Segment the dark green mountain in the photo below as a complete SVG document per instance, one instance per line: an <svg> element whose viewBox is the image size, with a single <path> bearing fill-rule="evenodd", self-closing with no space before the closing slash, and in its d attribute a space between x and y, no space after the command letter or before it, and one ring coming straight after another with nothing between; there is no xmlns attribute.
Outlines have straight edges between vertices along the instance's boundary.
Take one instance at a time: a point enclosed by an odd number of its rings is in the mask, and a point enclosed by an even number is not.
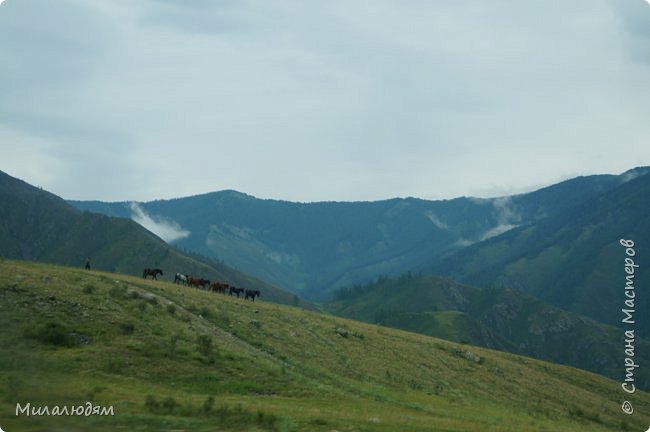
<svg viewBox="0 0 650 432"><path fill-rule="evenodd" d="M566 364L599 373L614 379L622 379L623 330L577 314L565 311L511 288L481 289L457 283L449 279L431 276L403 276L397 279L382 278L377 282L338 291L334 301L325 305L326 310L338 315L452 340L525 355L558 363ZM644 364L650 362L650 343L644 340L636 339L637 361ZM650 385L650 371L642 371L634 377L639 379L638 384L647 389Z"/></svg>
<svg viewBox="0 0 650 432"><path fill-rule="evenodd" d="M259 199L234 191L225 191L184 198L140 203L140 207L154 219L173 222L189 232L188 236L174 242L177 246L223 261L237 268L316 300L327 300L335 289L374 279L380 274L397 275L409 270L425 268L436 258L450 254L466 246L497 235L515 227L562 213L627 181L637 173L630 171L619 176L603 175L576 178L531 193L494 199L457 198L452 200L430 201L411 198L369 202L334 202L300 203ZM115 216L132 217L133 211L130 203L72 202L75 207Z"/></svg>
<svg viewBox="0 0 650 432"><path fill-rule="evenodd" d="M264 299L287 304L295 304L300 301L296 296L269 284L219 263L197 257L191 257L171 247L155 235L129 219L102 215L76 209L57 196L29 185L0 171L0 258L31 260L75 266L83 266L86 258L90 256L93 269L140 275L145 267L155 267L164 269L164 278L170 280L176 272L188 273L214 280L226 280L238 286L254 288L262 291Z"/></svg>
<svg viewBox="0 0 650 432"><path fill-rule="evenodd" d="M645 287L650 286L650 273L646 270L650 244L650 176L646 174L633 179L559 214L514 229L497 237L478 243L438 261L424 270L449 276L457 280L481 287L513 287L567 310L573 311L612 325L621 325L625 296L626 273L624 268L625 248L618 243L621 238L636 242L636 261L640 266L635 273L635 284L637 288L636 308L640 311L650 311L650 297L645 294ZM650 333L650 324L646 312L636 314L636 330L647 338Z"/></svg>

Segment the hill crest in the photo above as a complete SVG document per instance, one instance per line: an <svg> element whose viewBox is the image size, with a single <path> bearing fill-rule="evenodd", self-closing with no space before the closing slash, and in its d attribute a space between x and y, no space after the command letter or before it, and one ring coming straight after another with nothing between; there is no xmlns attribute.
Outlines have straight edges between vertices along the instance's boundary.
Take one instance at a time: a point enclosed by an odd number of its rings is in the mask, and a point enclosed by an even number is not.
<svg viewBox="0 0 650 432"><path fill-rule="evenodd" d="M508 354L265 302L253 303L161 282L129 276L34 263L0 260L0 323L4 330L0 335L0 366L4 378L0 382L0 410L6 430L64 429L105 431L121 428L148 430L160 429L293 431L370 430L381 432L447 430L590 431L641 430L649 421L650 396L639 390L631 399L637 411L634 416L625 416L620 409L620 384L587 372ZM115 406L114 417L15 417L15 400L30 401L34 406L75 405L91 400L94 405Z"/></svg>

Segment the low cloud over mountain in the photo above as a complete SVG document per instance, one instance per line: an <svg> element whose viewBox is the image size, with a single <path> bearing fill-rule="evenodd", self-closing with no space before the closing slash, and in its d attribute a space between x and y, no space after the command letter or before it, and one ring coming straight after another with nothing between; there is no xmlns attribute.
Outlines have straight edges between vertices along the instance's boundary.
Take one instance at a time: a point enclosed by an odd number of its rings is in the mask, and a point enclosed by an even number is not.
<svg viewBox="0 0 650 432"><path fill-rule="evenodd" d="M172 220L164 217L148 214L137 202L133 202L129 204L129 206L132 212L131 219L155 234L162 238L165 242L170 243L188 237L191 233L191 232L182 228L179 224Z"/></svg>

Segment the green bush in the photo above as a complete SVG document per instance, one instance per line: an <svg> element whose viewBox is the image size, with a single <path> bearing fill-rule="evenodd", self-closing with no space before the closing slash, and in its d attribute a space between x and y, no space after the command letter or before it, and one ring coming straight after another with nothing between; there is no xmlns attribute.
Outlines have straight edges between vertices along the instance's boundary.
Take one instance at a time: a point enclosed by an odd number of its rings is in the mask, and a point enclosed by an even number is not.
<svg viewBox="0 0 650 432"><path fill-rule="evenodd" d="M208 396L201 407L197 408L190 405L182 406L172 397L167 397L158 401L154 395L148 395L145 400L144 405L148 412L158 415L167 415L172 414L190 417L188 416L202 415L207 416L214 420L220 426L241 428L250 425L256 425L262 429L276 431L279 419L276 415L267 413L261 411L253 412L243 408L241 404L237 404L233 406L223 404L215 408L215 398L212 396ZM328 423L321 419L317 419L317 425L324 425Z"/></svg>
<svg viewBox="0 0 650 432"><path fill-rule="evenodd" d="M125 322L120 324L120 330L122 334L127 335L133 334L135 330L135 325L131 322Z"/></svg>
<svg viewBox="0 0 650 432"><path fill-rule="evenodd" d="M179 337L177 334L175 334L170 336L168 350L169 348L169 355L172 359L176 356L177 350L177 345Z"/></svg>
<svg viewBox="0 0 650 432"><path fill-rule="evenodd" d="M197 344L199 353L207 358L212 352L213 347L212 344L212 338L208 335L197 335Z"/></svg>
<svg viewBox="0 0 650 432"><path fill-rule="evenodd" d="M146 399L145 400L145 406L149 412L158 412L160 405L159 403L153 395L147 395Z"/></svg>
<svg viewBox="0 0 650 432"><path fill-rule="evenodd" d="M160 405L163 412L167 414L171 414L179 405L175 400L174 398L170 397L166 397L166 398L162 400Z"/></svg>
<svg viewBox="0 0 650 432"><path fill-rule="evenodd" d="M200 314L203 318L208 319L212 317L212 312L208 307L202 306L200 309Z"/></svg>
<svg viewBox="0 0 650 432"><path fill-rule="evenodd" d="M68 328L61 323L56 321L50 321L39 326L29 332L29 335L43 343L57 346L70 347L75 345L76 341Z"/></svg>
<svg viewBox="0 0 650 432"><path fill-rule="evenodd" d="M214 407L214 403L215 401L213 396L209 396L204 402L203 407L203 412L207 414L211 412L213 412L212 411Z"/></svg>
<svg viewBox="0 0 650 432"><path fill-rule="evenodd" d="M161 401L156 400L155 396L151 395L148 395L145 400L145 406L147 409L149 411L156 414L172 414L176 408L180 406L173 397L168 396Z"/></svg>

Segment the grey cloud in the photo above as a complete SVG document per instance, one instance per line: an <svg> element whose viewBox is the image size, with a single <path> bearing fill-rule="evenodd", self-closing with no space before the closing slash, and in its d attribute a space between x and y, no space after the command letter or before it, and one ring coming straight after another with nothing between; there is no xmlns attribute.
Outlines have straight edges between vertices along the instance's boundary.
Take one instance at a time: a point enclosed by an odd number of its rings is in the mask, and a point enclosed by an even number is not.
<svg viewBox="0 0 650 432"><path fill-rule="evenodd" d="M110 20L98 13L96 9L81 2L64 0L55 2L28 2L14 1L6 2L0 12L0 58L3 74L0 84L0 128L21 137L20 145L30 149L34 142L46 140L52 144L48 150L49 156L70 163L71 172L83 172L83 165L96 165L101 161L112 164L121 172L124 168L120 161L112 157L120 154L130 144L127 131L106 120L96 109L97 98L92 89L92 83L98 72L106 67L105 59L112 48L115 32Z"/></svg>
<svg viewBox="0 0 650 432"><path fill-rule="evenodd" d="M63 2L7 1L0 12L0 136L15 136L24 150L21 160L43 148L44 139L52 143L39 171L53 174L55 164L75 167L64 176L39 177L51 190L67 197L141 201L230 188L265 197L306 201L323 200L376 199L398 196L445 198L463 195L497 196L505 192L523 191L579 174L622 171L648 162L650 151L644 140L650 133L647 83L650 75L643 61L650 11L642 1L502 2L449 2L349 1L317 2L281 1L173 2L168 0L118 1L106 3L67 0ZM30 171L5 161L2 168L30 180Z"/></svg>
<svg viewBox="0 0 650 432"><path fill-rule="evenodd" d="M647 66L650 65L650 26L648 23L648 16L650 13L650 5L643 0L635 0L637 1L616 2L611 6L619 19L620 27L625 38L625 42L622 46L629 57L636 61L643 63Z"/></svg>
<svg viewBox="0 0 650 432"><path fill-rule="evenodd" d="M163 0L157 0L149 3L139 18L139 22L148 25L166 27L182 33L186 32L199 34L216 35L223 33L243 33L248 25L246 21L246 16L241 13L245 2L218 1L220 2L208 1L179 2Z"/></svg>

